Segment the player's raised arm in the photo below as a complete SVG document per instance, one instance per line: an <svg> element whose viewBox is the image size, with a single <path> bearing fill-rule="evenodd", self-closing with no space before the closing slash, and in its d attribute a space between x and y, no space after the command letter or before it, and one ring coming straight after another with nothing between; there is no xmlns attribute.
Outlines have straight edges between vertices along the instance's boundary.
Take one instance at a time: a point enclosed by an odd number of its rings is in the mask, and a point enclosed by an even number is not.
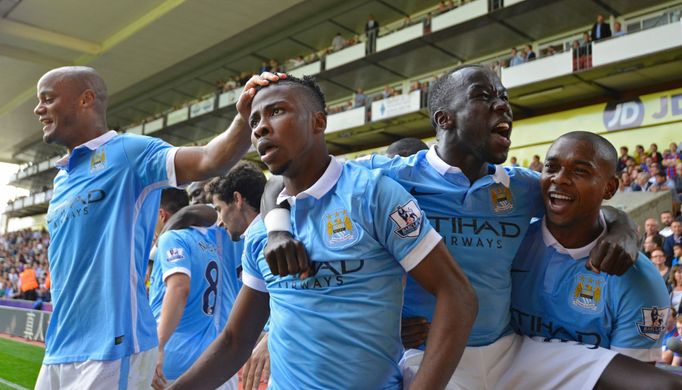
<svg viewBox="0 0 682 390"><path fill-rule="evenodd" d="M229 169L237 163L249 148L251 130L248 123L252 100L258 86L263 86L287 76L283 74L276 74L265 72L260 75L253 75L244 87L236 105L238 113L227 130L213 139L206 146L181 147L175 155L175 170L178 184L184 184L226 174Z"/></svg>

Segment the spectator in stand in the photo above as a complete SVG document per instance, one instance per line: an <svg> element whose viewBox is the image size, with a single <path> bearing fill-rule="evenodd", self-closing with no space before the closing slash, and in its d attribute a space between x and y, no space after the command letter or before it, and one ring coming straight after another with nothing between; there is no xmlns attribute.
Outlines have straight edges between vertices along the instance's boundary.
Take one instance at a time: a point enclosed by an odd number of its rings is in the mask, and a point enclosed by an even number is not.
<svg viewBox="0 0 682 390"><path fill-rule="evenodd" d="M525 62L533 61L532 60L536 59L536 53L534 52L531 44L529 44L524 47Z"/></svg>
<svg viewBox="0 0 682 390"><path fill-rule="evenodd" d="M423 29L423 34L427 34L431 33L431 32L432 12L429 12L424 18L422 21Z"/></svg>
<svg viewBox="0 0 682 390"><path fill-rule="evenodd" d="M654 178L654 182L650 185L648 191L653 192L657 192L670 191L674 190L674 185L673 181L667 178L664 172L658 170L653 178Z"/></svg>
<svg viewBox="0 0 682 390"><path fill-rule="evenodd" d="M678 336L676 336L679 340L681 336L682 338L682 315L678 314L678 315L676 319L676 327ZM682 364L682 354L674 353L671 365L674 366L681 366Z"/></svg>
<svg viewBox="0 0 682 390"><path fill-rule="evenodd" d="M629 174L628 175L627 171L623 171L620 175L619 182L619 192L631 192L633 191L632 186L632 181Z"/></svg>
<svg viewBox="0 0 682 390"><path fill-rule="evenodd" d="M513 155L510 159L510 166L513 167L519 167L519 164L517 162L517 158L514 156Z"/></svg>
<svg viewBox="0 0 682 390"><path fill-rule="evenodd" d="M618 172L622 171L626 168L628 159L632 158L628 155L629 150L627 146L621 146L620 149L620 156L618 161L617 170Z"/></svg>
<svg viewBox="0 0 682 390"><path fill-rule="evenodd" d="M385 99L394 95L394 90L391 86L387 85L386 85L382 93L382 99Z"/></svg>
<svg viewBox="0 0 682 390"><path fill-rule="evenodd" d="M365 106L367 99L362 88L358 88L354 96L354 101L353 108L356 108Z"/></svg>
<svg viewBox="0 0 682 390"><path fill-rule="evenodd" d="M655 241L660 243L659 246L662 246L663 241L665 238L659 234L658 230L658 226L657 222L655 218L649 218L645 220L644 229L644 235L642 241L641 247L644 252L648 252L650 253L653 248L649 248L649 250L644 249L644 244L647 238L653 236L657 237Z"/></svg>
<svg viewBox="0 0 682 390"><path fill-rule="evenodd" d="M606 38L611 37L612 33L611 32L610 25L604 21L604 17L602 14L598 14L596 23L592 26L591 37L593 41L598 41Z"/></svg>
<svg viewBox="0 0 682 390"><path fill-rule="evenodd" d="M412 25L412 21L410 15L406 15L403 20L402 24L400 28L401 29L408 27L411 25Z"/></svg>
<svg viewBox="0 0 682 390"><path fill-rule="evenodd" d="M646 153L643 146L641 145L637 145L635 149L634 156L633 156L635 160L636 164L640 164L644 162L646 157Z"/></svg>
<svg viewBox="0 0 682 390"><path fill-rule="evenodd" d="M378 21L376 21L372 15L369 15L368 19L365 25L365 32L367 40L366 45L366 54L370 54L375 52L376 45L376 38L378 37L379 29L379 25Z"/></svg>
<svg viewBox="0 0 682 390"><path fill-rule="evenodd" d="M681 260L682 260L682 244L674 244L673 247L673 258L671 263L673 266L678 265L679 265Z"/></svg>
<svg viewBox="0 0 682 390"><path fill-rule="evenodd" d="M674 219L673 218L672 212L668 211L665 211L660 214L660 220L662 228L659 233L665 238L669 237L673 234L672 230L671 225Z"/></svg>
<svg viewBox="0 0 682 390"><path fill-rule="evenodd" d="M677 152L677 146L674 142L669 145L669 149L666 149L663 154L663 159L661 164L669 178L673 178L676 176L676 172L675 168L677 164L680 160L680 156Z"/></svg>
<svg viewBox="0 0 682 390"><path fill-rule="evenodd" d="M262 61L261 66L259 69L259 73L266 72L270 71L270 67L267 61Z"/></svg>
<svg viewBox="0 0 682 390"><path fill-rule="evenodd" d="M678 221L673 221L671 224L672 235L666 238L663 244L663 251L669 264L672 264L672 260L674 256L673 249L674 244L682 244L682 222Z"/></svg>
<svg viewBox="0 0 682 390"><path fill-rule="evenodd" d="M654 249L651 254L650 258L654 265L656 267L666 284L670 276L670 267L666 263L666 256L664 252L660 249Z"/></svg>
<svg viewBox="0 0 682 390"><path fill-rule="evenodd" d="M271 58L269 62L270 72L283 72L285 71L280 65L277 60Z"/></svg>
<svg viewBox="0 0 682 390"><path fill-rule="evenodd" d="M518 53L516 48L514 46L511 50L509 62L509 67L511 67L519 65L524 63L524 59L522 55Z"/></svg>
<svg viewBox="0 0 682 390"><path fill-rule="evenodd" d="M635 181L632 185L633 191L637 192L638 191L647 191L651 183L649 183L650 176L649 173L645 172L639 172L636 177Z"/></svg>
<svg viewBox="0 0 682 390"><path fill-rule="evenodd" d="M678 163L676 166L675 171L676 173L674 179L674 190L677 196L677 200L678 202L682 202L682 163Z"/></svg>
<svg viewBox="0 0 682 390"><path fill-rule="evenodd" d="M289 70L294 69L301 66L305 64L305 63L304 59L302 55L300 55L296 57L289 60L289 64L288 68Z"/></svg>
<svg viewBox="0 0 682 390"><path fill-rule="evenodd" d="M614 28L613 35L611 36L615 37L613 38L623 36L626 34L623 30L622 32L622 27L620 22L616 21L615 23L614 21Z"/></svg>
<svg viewBox="0 0 682 390"><path fill-rule="evenodd" d="M39 286L35 271L30 264L26 264L23 271L19 274L19 287L21 291L21 295L22 299L34 301L37 299L37 295Z"/></svg>
<svg viewBox="0 0 682 390"><path fill-rule="evenodd" d="M337 32L337 33L332 40L331 45L332 51L336 52L344 48L346 43L345 39L343 37L340 32Z"/></svg>
<svg viewBox="0 0 682 390"><path fill-rule="evenodd" d="M645 237L644 243L642 247L644 253L650 258L654 250L658 249L662 250L663 240L661 236L653 235Z"/></svg>
<svg viewBox="0 0 682 390"><path fill-rule="evenodd" d="M531 162L529 166L529 169L539 172L542 172L543 166L542 161L541 163L539 155L534 155Z"/></svg>
<svg viewBox="0 0 682 390"><path fill-rule="evenodd" d="M440 1L438 5L437 10L438 14L441 14L446 12L449 10L446 4L445 5L445 1Z"/></svg>
<svg viewBox="0 0 682 390"><path fill-rule="evenodd" d="M652 158L652 162L657 164L661 164L663 160L663 157L659 151L656 143L652 143L650 146L650 150L647 154Z"/></svg>

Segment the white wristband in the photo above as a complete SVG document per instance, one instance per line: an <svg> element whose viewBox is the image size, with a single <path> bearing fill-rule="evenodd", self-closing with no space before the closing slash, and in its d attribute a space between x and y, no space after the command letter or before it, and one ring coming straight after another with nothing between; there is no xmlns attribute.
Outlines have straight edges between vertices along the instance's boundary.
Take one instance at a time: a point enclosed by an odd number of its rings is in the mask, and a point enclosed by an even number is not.
<svg viewBox="0 0 682 390"><path fill-rule="evenodd" d="M284 231L291 233L292 229L290 218L290 211L284 208L276 208L267 213L264 219L264 224L267 232Z"/></svg>

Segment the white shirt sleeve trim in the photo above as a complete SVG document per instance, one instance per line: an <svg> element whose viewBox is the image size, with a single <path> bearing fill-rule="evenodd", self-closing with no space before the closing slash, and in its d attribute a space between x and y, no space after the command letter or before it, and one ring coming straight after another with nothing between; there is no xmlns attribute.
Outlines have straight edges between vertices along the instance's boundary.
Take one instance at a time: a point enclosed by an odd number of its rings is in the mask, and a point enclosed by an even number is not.
<svg viewBox="0 0 682 390"><path fill-rule="evenodd" d="M177 273L182 273L187 275L187 276L191 278L191 271L188 269L184 267L175 267L168 270L163 273L162 278L165 281L170 276Z"/></svg>
<svg viewBox="0 0 682 390"><path fill-rule="evenodd" d="M409 253L409 254L399 261L400 265L408 272L418 265L433 249L443 238L432 228L431 228L422 239Z"/></svg>
<svg viewBox="0 0 682 390"><path fill-rule="evenodd" d="M168 182L171 187L178 187L178 185L175 168L175 156L179 148L174 146L167 151L166 160L166 167L168 179Z"/></svg>
<svg viewBox="0 0 682 390"><path fill-rule="evenodd" d="M657 361L660 356L661 352L659 347L637 349L635 348L623 348L612 346L610 349L614 351L641 361L648 362Z"/></svg>
<svg viewBox="0 0 682 390"><path fill-rule="evenodd" d="M243 269L242 272L242 283L247 286L255 290L265 293L269 293L266 284L264 280L257 277L249 273Z"/></svg>

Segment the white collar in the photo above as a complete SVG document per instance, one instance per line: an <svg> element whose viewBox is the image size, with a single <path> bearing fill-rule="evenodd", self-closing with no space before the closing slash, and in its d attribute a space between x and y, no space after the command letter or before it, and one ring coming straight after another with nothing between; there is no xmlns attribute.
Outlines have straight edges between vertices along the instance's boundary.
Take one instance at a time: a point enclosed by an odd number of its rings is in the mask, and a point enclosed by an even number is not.
<svg viewBox="0 0 682 390"><path fill-rule="evenodd" d="M578 260L587 257L596 244L606 233L606 225L603 213L600 210L599 217L599 221L602 231L596 239L585 246L578 248L566 248L558 242L548 229L546 223L546 215L542 220L542 236L545 245L554 247L557 251L557 252L570 255L573 259Z"/></svg>
<svg viewBox="0 0 682 390"><path fill-rule="evenodd" d="M303 199L311 196L317 199L319 199L331 190L331 189L339 180L342 170L342 166L334 156L330 156L331 158L328 166L323 174L312 186L300 193L294 196L291 195L286 192L286 188L282 190L277 199L278 204L285 200L288 200L290 204L294 204L296 199Z"/></svg>
<svg viewBox="0 0 682 390"><path fill-rule="evenodd" d="M85 147L91 150L95 150L99 147L105 144L117 135L117 132L113 130L109 130L109 131L74 148L74 150L80 148ZM55 162L55 166L59 168L66 167L73 152L73 149L72 152L66 155Z"/></svg>
<svg viewBox="0 0 682 390"><path fill-rule="evenodd" d="M448 173L462 173L461 169L457 167L449 165L438 156L434 145L432 145L426 154L426 158L428 162L439 174L443 176ZM510 179L508 174L504 168L500 165L495 165L495 171L491 177L494 182L503 184L505 187L509 187L510 183Z"/></svg>

